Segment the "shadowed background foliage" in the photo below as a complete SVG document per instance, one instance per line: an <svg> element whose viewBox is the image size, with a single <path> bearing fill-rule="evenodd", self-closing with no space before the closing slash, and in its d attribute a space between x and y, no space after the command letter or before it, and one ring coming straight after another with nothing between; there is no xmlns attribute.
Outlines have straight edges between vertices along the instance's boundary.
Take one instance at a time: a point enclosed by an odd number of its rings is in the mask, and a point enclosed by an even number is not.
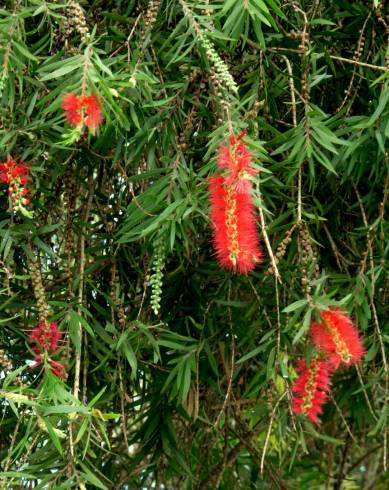
<svg viewBox="0 0 389 490"><path fill-rule="evenodd" d="M385 350L389 342L387 260L389 250L387 211L389 168L388 11L380 0L353 1L206 0L82 1L4 0L0 8L0 162L10 157L30 164L30 202L24 214L13 208L3 183L0 190L0 271L2 279L0 315L0 476L1 488L79 489L383 489L388 488L387 458L389 369ZM220 269L211 244L207 180L216 170L217 148L243 130L257 170L253 192L265 261L244 277ZM337 371L321 424L316 426L291 412L291 391L297 359L313 355L307 332L311 321L329 304L342 305L357 322L367 353L360 366ZM67 376L61 381L47 367L31 368L34 355L27 337L45 309L63 332L60 354L55 358L64 364ZM104 120L95 135L68 126L61 105L63 95L70 93L96 95L102 103Z"/></svg>

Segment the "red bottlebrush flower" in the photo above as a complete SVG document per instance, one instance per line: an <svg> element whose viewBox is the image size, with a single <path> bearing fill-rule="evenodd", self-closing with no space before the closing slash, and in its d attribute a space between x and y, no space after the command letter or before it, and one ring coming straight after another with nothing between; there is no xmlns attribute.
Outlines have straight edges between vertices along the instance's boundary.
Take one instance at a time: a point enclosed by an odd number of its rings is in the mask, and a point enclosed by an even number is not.
<svg viewBox="0 0 389 490"><path fill-rule="evenodd" d="M63 365L49 357L48 354L50 352L54 354L58 352L60 348L60 341L62 333L58 328L57 322L48 323L43 321L40 321L37 327L33 328L30 334L29 339L30 343L35 343L32 349L35 354L35 363L32 367L34 368L40 366L45 358L50 366L51 371L58 377L63 378L65 369Z"/></svg>
<svg viewBox="0 0 389 490"><path fill-rule="evenodd" d="M14 166L10 172L10 176L13 180L14 179L19 176L20 176L20 181L24 184L26 183L27 175L29 174L29 170L24 163L16 164L18 163L14 162Z"/></svg>
<svg viewBox="0 0 389 490"><path fill-rule="evenodd" d="M51 322L50 325L49 329L50 335L50 349L51 351L55 351L59 349L59 343L61 339L62 333L58 328L58 323L56 322Z"/></svg>
<svg viewBox="0 0 389 490"><path fill-rule="evenodd" d="M26 175L23 175L20 177L20 181L21 185L24 185L22 186L26 185L27 181L28 183L28 177Z"/></svg>
<svg viewBox="0 0 389 490"><path fill-rule="evenodd" d="M82 99L82 107L84 107L86 116L84 121L87 127L93 132L95 131L97 127L101 124L102 120L102 110L101 105L98 99L94 94L89 96L84 96Z"/></svg>
<svg viewBox="0 0 389 490"><path fill-rule="evenodd" d="M222 169L227 169L226 182L227 185L235 185L238 192L249 192L251 189L251 182L246 178L250 175L254 175L256 172L251 166L251 154L241 141L246 134L247 133L242 133L238 137L231 135L229 139L230 143L230 146L223 145L219 147L218 166Z"/></svg>
<svg viewBox="0 0 389 490"><path fill-rule="evenodd" d="M81 101L79 97L73 93L69 93L63 97L62 107L65 112L65 116L70 125L75 127L82 123L83 117L81 111Z"/></svg>
<svg viewBox="0 0 389 490"><path fill-rule="evenodd" d="M29 168L25 162L21 162L19 163L12 159L8 159L7 161L0 164L0 180L11 184L18 183L25 185L28 180L28 175L30 172Z"/></svg>
<svg viewBox="0 0 389 490"><path fill-rule="evenodd" d="M294 395L292 401L293 413L300 413L308 417L312 422L317 423L322 412L322 408L328 396L330 388L330 377L333 371L333 366L329 361L320 359L317 357L308 363L303 359L300 360L297 367L298 377L293 384L292 391Z"/></svg>
<svg viewBox="0 0 389 490"><path fill-rule="evenodd" d="M58 328L57 322L52 322L49 324L43 321L40 321L38 326L33 329L30 334L29 339L30 343L35 342L37 347L41 351L57 351L59 348L59 342L61 338L62 332Z"/></svg>
<svg viewBox="0 0 389 490"><path fill-rule="evenodd" d="M53 373L59 378L64 379L65 377L65 366L62 364L50 358L48 360L49 365L50 363L50 368Z"/></svg>
<svg viewBox="0 0 389 490"><path fill-rule="evenodd" d="M50 370L58 377L62 379L66 378L65 377L65 366L59 362L55 361L49 357L46 360L49 366L50 366ZM35 360L35 364L31 366L31 369L34 369L40 366L44 363L45 358L45 354L37 354L34 359Z"/></svg>
<svg viewBox="0 0 389 490"><path fill-rule="evenodd" d="M78 96L71 93L63 96L62 107L65 112L65 117L71 126L75 127L83 123L94 133L97 128L102 122L102 109L99 99L94 95L90 95Z"/></svg>
<svg viewBox="0 0 389 490"><path fill-rule="evenodd" d="M27 204L25 199L23 197L30 191L24 186L28 183L30 170L27 164L24 162L19 163L12 159L8 159L7 161L0 164L0 182L8 183L8 192L15 206L22 206Z"/></svg>
<svg viewBox="0 0 389 490"><path fill-rule="evenodd" d="M258 239L255 215L255 209L252 202L251 191L252 186L248 177L256 172L251 166L251 154L242 142L246 132L238 136L233 135L229 136L229 146L225 145L219 146L218 167L225 170L225 174L211 178L209 182L209 189L211 205L211 218L213 225L213 240L219 262L222 266L240 273L246 273L254 269L256 263L260 262L262 257Z"/></svg>
<svg viewBox="0 0 389 490"><path fill-rule="evenodd" d="M214 176L209 181L209 187L211 206L211 219L213 226L213 238L218 260L220 265L228 269L235 270L241 273L247 273L253 269L256 263L260 262L262 255L259 244L257 233L254 209L250 194L245 192L238 192L235 187L226 184L226 178L223 176Z"/></svg>
<svg viewBox="0 0 389 490"><path fill-rule="evenodd" d="M342 363L348 365L358 363L364 356L365 350L357 329L350 318L345 311L336 308L332 308L321 312L322 323L313 322L310 329L310 334L315 345L327 354L334 367L338 367Z"/></svg>

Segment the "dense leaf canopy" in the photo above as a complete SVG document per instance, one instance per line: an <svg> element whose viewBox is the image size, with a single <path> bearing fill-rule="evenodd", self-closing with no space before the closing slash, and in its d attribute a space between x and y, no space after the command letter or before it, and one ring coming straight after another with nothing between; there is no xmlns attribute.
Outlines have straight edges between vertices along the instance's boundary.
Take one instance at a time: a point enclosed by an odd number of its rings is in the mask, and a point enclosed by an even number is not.
<svg viewBox="0 0 389 490"><path fill-rule="evenodd" d="M0 7L0 269L2 280L0 307L0 487L6 489L234 489L386 489L389 483L388 460L389 369L386 349L389 341L387 261L389 250L387 211L389 180L389 50L389 17L383 1L225 0L141 0L2 0ZM241 143L250 151L252 170L248 182L264 259L248 275L222 268L213 248L208 181L211 175L220 174L217 164L218 149L243 132ZM366 352L361 362L339 368L331 375L331 389L318 424L292 409L298 363L320 362L308 329L329 308L342 308L356 324Z"/></svg>

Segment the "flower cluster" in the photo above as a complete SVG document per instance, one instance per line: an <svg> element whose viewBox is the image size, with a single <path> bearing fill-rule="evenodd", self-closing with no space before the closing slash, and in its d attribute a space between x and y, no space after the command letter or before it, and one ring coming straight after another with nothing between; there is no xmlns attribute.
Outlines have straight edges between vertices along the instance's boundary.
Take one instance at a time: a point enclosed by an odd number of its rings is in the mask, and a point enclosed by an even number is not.
<svg viewBox="0 0 389 490"><path fill-rule="evenodd" d="M26 186L28 183L30 170L27 164L24 162L19 163L10 158L6 162L0 163L0 182L8 184L8 192L12 201L12 202L16 209L21 208L29 204L30 200L27 196L29 194L29 190Z"/></svg>
<svg viewBox="0 0 389 490"><path fill-rule="evenodd" d="M298 377L294 384L292 389L294 396L292 401L294 413L300 413L306 416L313 422L319 422L319 416L322 412L322 407L328 397L330 386L330 377L333 367L327 360L323 360L317 356L309 362L300 359L297 367Z"/></svg>
<svg viewBox="0 0 389 490"><path fill-rule="evenodd" d="M319 353L310 363L300 360L297 368L298 376L292 388L294 395L292 402L294 412L304 414L314 422L319 422L318 416L322 413L322 406L327 399L330 386L330 376L341 365L349 366L357 363L361 360L365 352L362 341L355 326L347 313L340 309L334 307L321 312L322 323L312 322L310 329L310 335L315 346Z"/></svg>
<svg viewBox="0 0 389 490"><path fill-rule="evenodd" d="M310 329L310 334L313 342L317 348L325 353L332 364L337 368L342 364L349 365L358 363L362 358L365 352L362 341L355 326L350 318L343 310L332 308L332 309L321 312L322 323L318 323L312 322Z"/></svg>
<svg viewBox="0 0 389 490"><path fill-rule="evenodd" d="M72 93L63 96L62 107L65 112L65 116L70 125L74 127L81 126L85 124L92 133L94 134L96 130L103 120L102 115L102 108L99 99L94 95L86 95L78 96Z"/></svg>
<svg viewBox="0 0 389 490"><path fill-rule="evenodd" d="M50 366L51 371L59 378L63 378L65 373L65 367L61 363L54 360L51 356L58 354L60 347L60 342L62 333L58 328L57 322L53 322L49 323L45 321L40 321L38 325L31 332L29 338L29 342L35 344L32 349L35 354L35 363L33 369L41 365L46 361Z"/></svg>
<svg viewBox="0 0 389 490"><path fill-rule="evenodd" d="M258 239L255 215L255 209L252 201L251 192L252 185L248 177L256 173L251 166L251 155L242 142L245 132L238 136L232 135L229 140L230 146L222 145L219 150L218 167L226 172L224 174L214 176L209 179L209 190L211 206L210 216L213 228L213 240L218 260L222 267L245 274L253 270L256 264L261 261L262 255Z"/></svg>

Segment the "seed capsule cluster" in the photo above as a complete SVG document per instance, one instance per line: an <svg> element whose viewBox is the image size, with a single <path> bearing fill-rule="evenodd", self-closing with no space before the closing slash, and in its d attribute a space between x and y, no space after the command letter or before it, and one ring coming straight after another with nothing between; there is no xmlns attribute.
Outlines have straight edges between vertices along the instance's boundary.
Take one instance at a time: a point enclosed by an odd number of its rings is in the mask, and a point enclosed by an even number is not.
<svg viewBox="0 0 389 490"><path fill-rule="evenodd" d="M312 277L318 277L320 273L316 252L312 246L312 244L307 225L301 222L300 226L298 239L301 263L302 267L301 270L302 276L301 280L302 288L307 298L310 299L311 288L311 281Z"/></svg>
<svg viewBox="0 0 389 490"><path fill-rule="evenodd" d="M30 274L33 286L34 294L37 301L38 312L39 316L39 320L46 323L49 316L49 310L42 281L41 270L38 261L34 259L29 261L29 266Z"/></svg>
<svg viewBox="0 0 389 490"><path fill-rule="evenodd" d="M4 350L0 348L0 371L2 371L6 376L11 372L13 371L13 365L12 363L7 356ZM13 380L13 384L20 387L24 387L27 385L19 378L21 377L17 377Z"/></svg>
<svg viewBox="0 0 389 490"><path fill-rule="evenodd" d="M151 289L151 300L150 302L153 310L156 315L160 312L160 306L162 291L163 274L163 270L165 266L166 258L166 250L164 242L161 236L155 244L154 255L152 263L152 270L153 272L150 279Z"/></svg>
<svg viewBox="0 0 389 490"><path fill-rule="evenodd" d="M278 246L275 254L274 257L275 264L277 265L284 256L286 252L288 246L292 240L292 236L294 231L297 225L293 225L288 231L283 239ZM265 273L265 275L273 275L274 273L274 269L272 265L271 265Z"/></svg>
<svg viewBox="0 0 389 490"><path fill-rule="evenodd" d="M144 25L144 32L151 30L154 25L156 21L161 2L161 0L151 0L148 5L147 10L145 14Z"/></svg>
<svg viewBox="0 0 389 490"><path fill-rule="evenodd" d="M117 315L119 324L123 331L126 326L127 324L127 317L122 301L118 295L118 293L120 290L120 283L117 274L116 264L115 263L112 269L110 282L111 292L111 297L116 308ZM113 311L112 313L113 321L115 315Z"/></svg>
<svg viewBox="0 0 389 490"><path fill-rule="evenodd" d="M382 3L375 7L375 12L378 20L383 26L385 30L387 38L387 44L389 47L389 16L387 15L385 20L381 7L383 6L384 2L380 2ZM386 50L385 61L385 66L389 71L389 49Z"/></svg>
<svg viewBox="0 0 389 490"><path fill-rule="evenodd" d="M6 84L7 79L7 75L5 71L0 75L0 96L1 96Z"/></svg>
<svg viewBox="0 0 389 490"><path fill-rule="evenodd" d="M201 95L201 86L205 84L200 83L195 90L193 96L193 106L186 120L183 128L177 139L177 147L183 154L190 149L192 142L192 138L194 125L196 118L198 115L198 105ZM197 70L193 70L190 74L188 78L188 83L192 83L199 77L199 73ZM178 159L177 163L180 161Z"/></svg>
<svg viewBox="0 0 389 490"><path fill-rule="evenodd" d="M12 371L12 363L8 358L5 353L4 350L0 350L0 365L3 371L8 372Z"/></svg>
<svg viewBox="0 0 389 490"><path fill-rule="evenodd" d="M89 31L86 20L84 12L79 3L73 0L69 2L69 3L67 8L64 13L65 18L64 27L65 34L65 38L70 38L74 32L79 32L82 42L87 42L89 35Z"/></svg>

